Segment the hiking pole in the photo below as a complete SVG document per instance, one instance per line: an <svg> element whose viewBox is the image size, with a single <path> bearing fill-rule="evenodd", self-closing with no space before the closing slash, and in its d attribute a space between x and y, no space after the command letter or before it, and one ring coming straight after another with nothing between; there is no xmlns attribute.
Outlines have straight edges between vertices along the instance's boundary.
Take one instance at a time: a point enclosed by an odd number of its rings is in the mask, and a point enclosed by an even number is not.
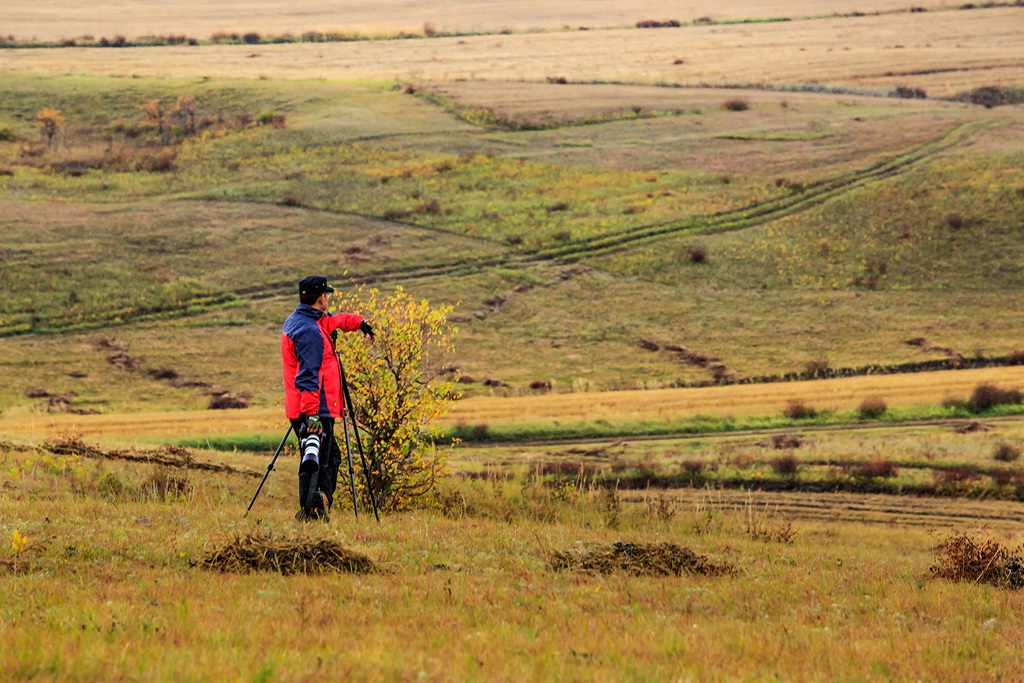
<svg viewBox="0 0 1024 683"><path fill-rule="evenodd" d="M338 359L341 375L343 392L348 411L351 416L354 433L359 451L367 487L367 490L375 517L378 523L380 522L379 514L373 491L370 475L370 472L362 446L357 424L356 415L347 382L344 370L340 360L340 353Z"/></svg>
<svg viewBox="0 0 1024 683"><path fill-rule="evenodd" d="M292 430L292 426L290 424L285 434L275 452L260 483L249 504L243 518L247 516L274 466L275 462L283 448Z"/></svg>

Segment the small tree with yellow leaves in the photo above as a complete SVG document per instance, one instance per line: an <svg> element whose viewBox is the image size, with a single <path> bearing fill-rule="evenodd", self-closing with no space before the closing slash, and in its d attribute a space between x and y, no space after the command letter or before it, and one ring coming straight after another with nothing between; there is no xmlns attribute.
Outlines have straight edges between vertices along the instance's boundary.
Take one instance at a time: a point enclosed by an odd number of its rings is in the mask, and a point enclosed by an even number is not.
<svg viewBox="0 0 1024 683"><path fill-rule="evenodd" d="M454 392L453 378L443 372L454 353L454 340L457 330L446 318L453 308L445 305L434 307L426 300L415 300L400 285L390 294L363 287L335 296L337 309L359 314L372 323L377 334L374 345L353 335L340 335L338 346L364 443L374 495L381 510L390 511L412 507L433 488L446 469L447 453L431 440L428 427L445 413ZM357 475L357 487L366 499L365 478ZM347 468L343 467L339 475L347 480ZM340 439L343 432L340 424L337 429Z"/></svg>
<svg viewBox="0 0 1024 683"><path fill-rule="evenodd" d="M63 115L59 110L52 108L41 108L36 113L34 118L35 124L40 131L41 136L45 138L48 147L52 147L54 140L59 132L62 128L65 120Z"/></svg>

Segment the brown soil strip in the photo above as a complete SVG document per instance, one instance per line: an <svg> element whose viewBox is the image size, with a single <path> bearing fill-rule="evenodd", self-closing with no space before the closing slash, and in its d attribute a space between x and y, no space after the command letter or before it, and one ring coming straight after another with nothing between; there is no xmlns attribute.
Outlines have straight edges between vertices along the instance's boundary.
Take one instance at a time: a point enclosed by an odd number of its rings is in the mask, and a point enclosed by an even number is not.
<svg viewBox="0 0 1024 683"><path fill-rule="evenodd" d="M96 459L117 460L161 465L214 472L239 474L252 477L261 477L262 473L236 468L228 465L197 461L189 450L181 447L166 445L154 450L134 450L126 451L116 450L104 451L97 447L88 445L79 436L69 436L45 442L41 448L55 455L71 455Z"/></svg>

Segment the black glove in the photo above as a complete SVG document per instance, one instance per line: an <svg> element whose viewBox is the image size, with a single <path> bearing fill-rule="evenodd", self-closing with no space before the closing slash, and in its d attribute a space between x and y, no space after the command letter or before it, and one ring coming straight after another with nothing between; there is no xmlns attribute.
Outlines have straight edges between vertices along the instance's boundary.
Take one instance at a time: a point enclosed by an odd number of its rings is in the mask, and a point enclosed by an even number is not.
<svg viewBox="0 0 1024 683"><path fill-rule="evenodd" d="M371 324L367 321L363 320L359 328L362 333L372 339L375 339L375 333L373 328Z"/></svg>

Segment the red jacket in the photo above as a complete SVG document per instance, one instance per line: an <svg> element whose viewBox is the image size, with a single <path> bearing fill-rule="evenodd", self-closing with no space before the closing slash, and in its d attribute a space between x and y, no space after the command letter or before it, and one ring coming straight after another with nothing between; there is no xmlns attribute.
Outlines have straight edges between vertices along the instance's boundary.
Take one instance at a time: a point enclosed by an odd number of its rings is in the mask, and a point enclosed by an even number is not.
<svg viewBox="0 0 1024 683"><path fill-rule="evenodd" d="M340 373L330 334L336 330L350 332L358 330L364 318L350 313L326 314L306 304L300 304L284 323L281 341L285 395L285 408L287 419L297 418L302 414L307 416L316 415L325 418L338 418L344 414Z"/></svg>

